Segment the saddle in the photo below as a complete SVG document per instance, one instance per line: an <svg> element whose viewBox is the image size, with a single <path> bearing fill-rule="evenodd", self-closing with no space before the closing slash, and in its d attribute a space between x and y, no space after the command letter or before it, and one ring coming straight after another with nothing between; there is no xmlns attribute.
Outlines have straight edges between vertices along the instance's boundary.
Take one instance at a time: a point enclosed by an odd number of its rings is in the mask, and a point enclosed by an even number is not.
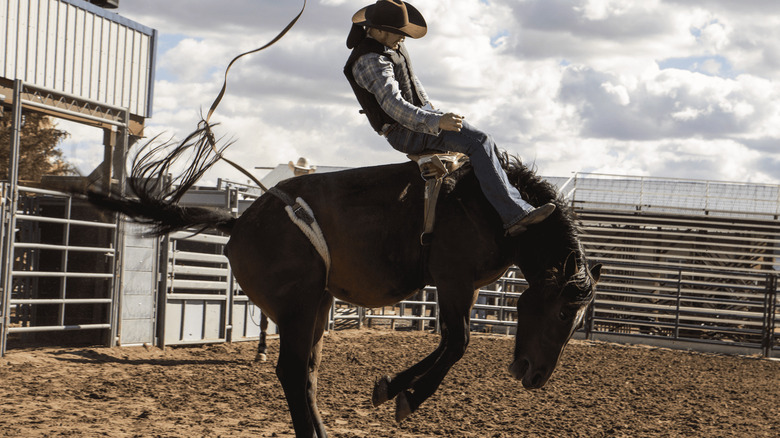
<svg viewBox="0 0 780 438"><path fill-rule="evenodd" d="M430 244L431 236L435 222L435 211L440 191L445 179L464 165L470 161L465 154L454 152L424 152L417 155L407 155L407 157L418 164L422 177L425 181L424 224L423 231L420 236L421 245L426 246Z"/></svg>

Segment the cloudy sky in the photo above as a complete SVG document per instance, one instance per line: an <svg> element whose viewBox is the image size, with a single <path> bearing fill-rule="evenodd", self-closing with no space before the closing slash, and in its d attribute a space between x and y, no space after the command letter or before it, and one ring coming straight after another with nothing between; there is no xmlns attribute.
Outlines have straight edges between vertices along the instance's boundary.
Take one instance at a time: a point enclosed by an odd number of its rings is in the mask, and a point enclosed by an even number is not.
<svg viewBox="0 0 780 438"><path fill-rule="evenodd" d="M418 0L413 3L427 19L429 31L425 38L406 41L418 75L437 108L464 114L471 123L492 134L500 147L536 165L540 175L569 177L574 171L780 184L780 0ZM275 46L239 61L230 72L227 94L212 120L221 123L219 133L236 141L226 155L247 167L273 166L305 156L314 164L332 166L361 166L406 160L370 129L341 71L349 53L344 44L352 14L372 0L309 0L305 13L290 33ZM147 135L160 133L181 138L195 128L199 113L209 107L222 85L224 69L234 55L267 43L299 10L303 0L122 0L117 13L159 31L153 117L147 123ZM97 155L82 143L63 148L88 173ZM246 178L222 164L205 179L214 182L218 176L245 182Z"/></svg>

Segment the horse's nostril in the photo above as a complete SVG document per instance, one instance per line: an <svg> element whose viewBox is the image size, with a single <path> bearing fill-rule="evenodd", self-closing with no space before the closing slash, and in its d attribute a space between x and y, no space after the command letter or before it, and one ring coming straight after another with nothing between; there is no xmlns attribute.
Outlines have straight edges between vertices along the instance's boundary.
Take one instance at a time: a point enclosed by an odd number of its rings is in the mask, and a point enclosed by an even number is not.
<svg viewBox="0 0 780 438"><path fill-rule="evenodd" d="M541 373L536 373L531 380L532 386L538 386L541 382L543 377L542 377Z"/></svg>
<svg viewBox="0 0 780 438"><path fill-rule="evenodd" d="M526 374L530 367L530 361L525 358L517 362L519 365L518 372L518 376L522 377Z"/></svg>
<svg viewBox="0 0 780 438"><path fill-rule="evenodd" d="M530 361L527 359L523 359L522 364L522 374L525 375L529 369L530 369L531 365Z"/></svg>
<svg viewBox="0 0 780 438"><path fill-rule="evenodd" d="M530 367L530 362L526 359L517 359L511 363L509 367L509 371L516 379L521 380L526 374Z"/></svg>

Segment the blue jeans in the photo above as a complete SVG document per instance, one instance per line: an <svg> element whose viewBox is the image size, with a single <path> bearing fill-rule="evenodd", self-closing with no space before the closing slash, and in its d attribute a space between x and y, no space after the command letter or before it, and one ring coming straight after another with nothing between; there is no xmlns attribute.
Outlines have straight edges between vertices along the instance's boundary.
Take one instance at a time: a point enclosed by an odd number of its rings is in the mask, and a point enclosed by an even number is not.
<svg viewBox="0 0 780 438"><path fill-rule="evenodd" d="M483 193L499 215L506 229L527 215L534 207L524 200L518 190L509 183L506 173L500 165L497 147L491 136L475 128L463 120L463 127L460 132L450 131L443 131L437 136L411 131L399 125L388 133L387 140L393 148L407 154L417 154L428 150L459 152L468 156Z"/></svg>

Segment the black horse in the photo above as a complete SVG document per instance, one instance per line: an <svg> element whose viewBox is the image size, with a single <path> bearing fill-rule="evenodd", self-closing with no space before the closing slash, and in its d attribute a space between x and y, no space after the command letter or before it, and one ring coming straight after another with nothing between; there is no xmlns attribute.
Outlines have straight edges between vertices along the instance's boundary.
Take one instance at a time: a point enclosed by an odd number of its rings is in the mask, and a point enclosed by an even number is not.
<svg viewBox="0 0 780 438"><path fill-rule="evenodd" d="M364 307L379 307L397 303L427 285L437 286L441 340L437 348L418 363L393 377L385 376L376 381L372 396L374 406L396 398L396 421L402 421L434 393L451 367L462 357L469 342L469 317L480 287L495 281L513 263L521 269L529 285L518 301L516 345L509 371L527 388L541 388L550 377L565 346L580 323L586 308L592 300L600 269L598 265L589 270L579 241L573 213L553 188L516 159L503 154L503 163L511 182L533 206L553 201L558 207L551 217L517 237L507 237L497 214L485 198L473 173L467 171L450 192L442 195L438 203L436 224L429 247L420 245L420 234L423 227L423 181L414 162L300 176L277 184L277 188L292 199L301 197L310 207L327 243L330 266L287 213L284 196L262 195L237 219L227 212L178 206L179 198L215 160L203 159L205 152L197 152L195 162L178 186L160 190L151 183L169 171L170 162L186 148L183 143L166 157L156 161L145 155L134 164L130 183L138 199L91 194L91 200L102 207L127 214L138 221L154 225L157 235L189 227L216 228L231 235L226 250L232 271L247 296L278 325L280 340L277 374L284 389L297 437L327 436L316 403L317 379L323 338L334 297Z"/></svg>

